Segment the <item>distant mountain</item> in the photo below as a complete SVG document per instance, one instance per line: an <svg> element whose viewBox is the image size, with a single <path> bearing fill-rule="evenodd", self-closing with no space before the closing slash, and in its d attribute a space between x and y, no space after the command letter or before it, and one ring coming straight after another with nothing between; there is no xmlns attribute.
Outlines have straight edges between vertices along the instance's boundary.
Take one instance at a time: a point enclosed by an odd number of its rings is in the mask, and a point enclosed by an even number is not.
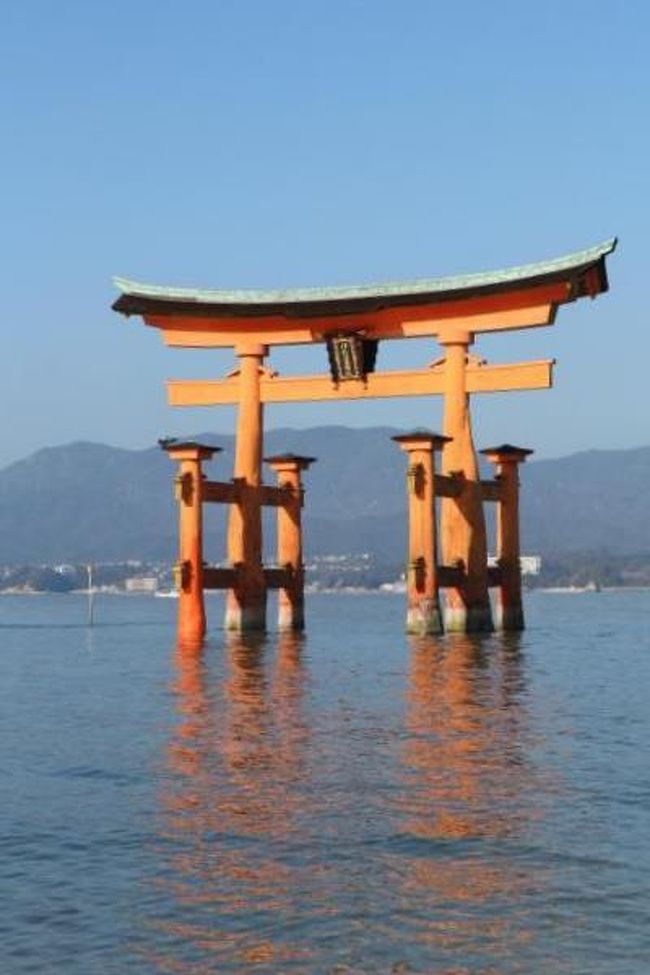
<svg viewBox="0 0 650 975"><path fill-rule="evenodd" d="M89 443L77 443L42 450L0 471L0 563L104 561L134 558L172 560L176 549L176 513L172 493L173 466L158 447L136 451ZM304 430L280 429L267 432L265 446L267 454L290 450L319 458L306 477L305 541L308 555L370 551L383 561L402 562L405 548L405 458L389 438L398 431L385 427L358 429L331 426ZM650 552L650 447L619 451L590 451L555 460L528 462L522 469L522 530L524 550L549 555L593 550L621 554ZM206 553L212 561L223 559L224 509L213 505L206 513ZM228 480L232 473L233 437L198 435L197 439L222 446L223 450L207 468L212 479ZM269 512L267 545L273 552L273 515Z"/></svg>

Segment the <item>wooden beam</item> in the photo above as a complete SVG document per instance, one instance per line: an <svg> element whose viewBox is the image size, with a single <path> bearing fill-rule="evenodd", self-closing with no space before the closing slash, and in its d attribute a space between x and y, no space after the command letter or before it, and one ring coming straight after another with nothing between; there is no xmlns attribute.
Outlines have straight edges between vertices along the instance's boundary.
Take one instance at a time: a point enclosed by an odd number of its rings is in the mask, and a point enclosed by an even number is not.
<svg viewBox="0 0 650 975"><path fill-rule="evenodd" d="M286 506L293 498L292 491L284 487L262 485L260 488L260 504L264 506L279 507Z"/></svg>
<svg viewBox="0 0 650 975"><path fill-rule="evenodd" d="M435 493L436 497L457 497L462 493L464 482L464 478L452 475L443 475L437 474L434 476L435 484Z"/></svg>
<svg viewBox="0 0 650 975"><path fill-rule="evenodd" d="M233 503L238 500L240 492L240 486L232 482L224 482L204 481L202 487L202 496L204 502L220 503Z"/></svg>
<svg viewBox="0 0 650 975"><path fill-rule="evenodd" d="M291 320L286 318L276 319L235 318L206 320L189 317L145 316L146 323L160 329L166 345L176 347L233 347L243 340L266 345L299 345L323 342L329 334L345 331L363 331L365 338L388 339L435 337L457 328L477 333L543 326L553 323L557 303L549 300L543 300L538 303L519 308L506 308L494 310L471 310L458 309L458 314L450 314L453 306L429 306L424 309L389 309L390 313L375 313L364 315Z"/></svg>
<svg viewBox="0 0 650 975"><path fill-rule="evenodd" d="M291 568L273 567L275 568L264 568L264 577L267 588L273 589L286 588L290 585L293 577L293 573Z"/></svg>
<svg viewBox="0 0 650 975"><path fill-rule="evenodd" d="M438 579L440 588L456 588L462 585L465 578L465 574L463 568L454 566L438 565Z"/></svg>
<svg viewBox="0 0 650 975"><path fill-rule="evenodd" d="M496 480L480 480L481 494L484 501L497 502L501 500L503 491L502 490L502 481Z"/></svg>
<svg viewBox="0 0 650 975"><path fill-rule="evenodd" d="M209 567L205 566L203 572L203 583L205 589L231 589L236 584L237 578L237 570L233 568Z"/></svg>
<svg viewBox="0 0 650 975"><path fill-rule="evenodd" d="M261 377L261 402L266 403L380 398L414 396L439 395L444 393L444 368L420 370L396 371L369 374L364 380L350 380L335 383L329 376ZM472 366L467 368L467 390L471 393L497 392L517 390L548 389L552 384L553 360L542 360L517 364ZM172 406L203 406L235 404L239 403L239 378L235 376L222 380L213 381L195 380L172 380L167 383L168 401Z"/></svg>
<svg viewBox="0 0 650 975"><path fill-rule="evenodd" d="M503 569L499 566L488 566L488 586L492 588L500 586L502 584L503 576Z"/></svg>

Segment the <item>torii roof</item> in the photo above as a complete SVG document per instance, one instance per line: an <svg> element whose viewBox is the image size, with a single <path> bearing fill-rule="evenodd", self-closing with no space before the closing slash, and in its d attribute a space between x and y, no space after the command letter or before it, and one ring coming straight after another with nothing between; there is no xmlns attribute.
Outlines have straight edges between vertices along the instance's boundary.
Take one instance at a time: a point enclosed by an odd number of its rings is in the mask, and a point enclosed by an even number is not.
<svg viewBox="0 0 650 975"><path fill-rule="evenodd" d="M616 248L616 238L612 238L598 245L552 260L488 272L438 278L362 285L275 290L200 290L143 284L117 277L113 282L122 293L111 307L127 315L135 314L180 315L201 317L285 315L289 317L367 312L389 307L442 302L448 300L493 294L562 281L571 283L570 299L606 292L608 285L604 258Z"/></svg>

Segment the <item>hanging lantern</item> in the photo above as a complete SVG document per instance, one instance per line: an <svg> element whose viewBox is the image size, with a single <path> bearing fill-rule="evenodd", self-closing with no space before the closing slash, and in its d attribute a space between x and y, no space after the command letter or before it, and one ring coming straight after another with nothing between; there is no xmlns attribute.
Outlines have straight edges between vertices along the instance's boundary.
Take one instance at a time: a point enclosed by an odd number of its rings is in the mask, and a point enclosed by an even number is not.
<svg viewBox="0 0 650 975"><path fill-rule="evenodd" d="M366 374L374 371L378 343L377 340L368 340L355 333L334 335L327 339L327 347L331 374L334 381L356 380L365 378Z"/></svg>

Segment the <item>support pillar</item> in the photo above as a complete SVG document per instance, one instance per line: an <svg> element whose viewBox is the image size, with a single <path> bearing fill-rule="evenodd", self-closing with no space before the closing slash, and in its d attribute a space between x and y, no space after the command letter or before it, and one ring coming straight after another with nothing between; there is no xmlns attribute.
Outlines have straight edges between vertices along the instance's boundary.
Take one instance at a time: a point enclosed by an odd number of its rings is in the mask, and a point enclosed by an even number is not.
<svg viewBox="0 0 650 975"><path fill-rule="evenodd" d="M461 494L455 498L443 498L441 506L441 538L443 563L463 569L463 581L458 587L445 589L444 626L448 632L480 632L493 630L488 588L486 528L477 461L472 435L466 377L468 350L473 341L473 334L456 329L440 336L438 341L445 347L444 433L448 440L443 451L443 474L461 474L465 482Z"/></svg>
<svg viewBox="0 0 650 975"><path fill-rule="evenodd" d="M500 497L497 505L496 540L496 552L500 573L500 582L497 593L496 606L496 624L498 629L506 631L521 631L525 627L522 595L520 553L519 510L519 484L518 467L534 451L505 444L498 447L490 448L480 451L491 463L495 464L497 479L500 483Z"/></svg>
<svg viewBox="0 0 650 975"><path fill-rule="evenodd" d="M443 629L440 611L438 582L435 495L435 452L441 449L448 440L444 437L423 431L392 437L407 455L408 465L407 471L409 536L408 547L406 632L419 635L443 633Z"/></svg>
<svg viewBox="0 0 650 975"><path fill-rule="evenodd" d="M239 401L236 436L234 479L240 488L239 499L230 509L228 532L228 561L238 571L237 584L227 592L225 626L227 630L264 630L266 625L266 590L262 561L262 514L260 498L263 427L263 408L260 395L260 378L264 357L268 351L267 346L252 344L237 346L236 351L239 361Z"/></svg>
<svg viewBox="0 0 650 975"><path fill-rule="evenodd" d="M279 487L285 490L287 495L286 501L278 506L277 525L277 564L289 573L289 580L287 585L278 590L278 630L283 631L302 631L304 627L304 576L301 511L303 503L302 471L307 470L316 458L285 454L266 458L265 462L269 464L276 473Z"/></svg>
<svg viewBox="0 0 650 975"><path fill-rule="evenodd" d="M179 470L175 480L175 492L179 505L179 558L174 569L179 598L178 603L177 632L179 647L199 647L207 631L204 601L203 526L202 510L203 506L203 481L202 462L209 459L221 448L213 448L192 442L179 443L171 441L162 441L161 445L171 459L179 462Z"/></svg>

